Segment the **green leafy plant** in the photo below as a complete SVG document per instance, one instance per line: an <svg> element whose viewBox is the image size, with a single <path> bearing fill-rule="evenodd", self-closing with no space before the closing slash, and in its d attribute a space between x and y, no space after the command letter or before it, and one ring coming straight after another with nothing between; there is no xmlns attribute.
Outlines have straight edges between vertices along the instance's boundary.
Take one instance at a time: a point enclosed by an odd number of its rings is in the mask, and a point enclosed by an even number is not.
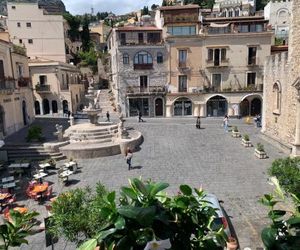
<svg viewBox="0 0 300 250"><path fill-rule="evenodd" d="M9 247L18 247L22 245L20 244L28 244L28 242L25 238L31 234L33 233L32 228L36 223L34 219L35 217L39 215L38 213L34 211L22 214L18 211L10 210L10 219L8 220L4 220L4 224L0 225L0 238L1 240L0 245L0 249L9 249Z"/></svg>
<svg viewBox="0 0 300 250"><path fill-rule="evenodd" d="M280 184L285 191L290 192L294 194L299 198L300 198L300 159L299 157L295 158L286 157L288 158L278 159L274 161L273 160L272 166L268 169L268 173L270 176L274 176L278 179Z"/></svg>
<svg viewBox="0 0 300 250"><path fill-rule="evenodd" d="M264 145L260 143L257 143L256 149L261 152L265 152Z"/></svg>
<svg viewBox="0 0 300 250"><path fill-rule="evenodd" d="M260 200L261 203L269 209L268 217L271 221L271 224L263 229L261 233L261 237L266 250L294 250L299 249L300 243L300 200L295 195L291 193L285 192L281 189L278 179L276 177L272 177L270 180L275 187L273 194L265 194ZM293 208L289 209L291 199L293 202Z"/></svg>
<svg viewBox="0 0 300 250"><path fill-rule="evenodd" d="M244 140L246 141L250 141L249 135L248 134L244 134L243 137Z"/></svg>
<svg viewBox="0 0 300 250"><path fill-rule="evenodd" d="M232 130L234 132L239 132L238 128L236 127L238 126L234 126Z"/></svg>
<svg viewBox="0 0 300 250"><path fill-rule="evenodd" d="M145 182L136 178L129 181L129 186L121 187L119 202L116 202L116 192L104 192L96 196L99 200L95 201L95 197L91 198L90 194L81 190L71 191L62 195L53 203L53 221L58 232L68 236L73 241L79 242L78 239L90 238L80 245L79 249L90 250L94 250L97 245L102 249L144 249L149 242L169 241L173 250L208 249L217 249L218 246L225 246L227 238L222 227L213 223L216 213L215 209L211 207L210 203L205 200L205 194L203 190L193 189L187 185L181 185L179 193L175 197L170 197L165 193L165 189L169 186L167 183L156 183L149 180ZM93 218L90 218L90 211L94 211ZM97 225L97 220L100 221ZM74 220L76 217L76 224Z"/></svg>
<svg viewBox="0 0 300 250"><path fill-rule="evenodd" d="M29 142L36 140L38 141L42 141L43 137L42 136L42 127L37 125L35 125L31 126L28 130L28 133L26 139Z"/></svg>

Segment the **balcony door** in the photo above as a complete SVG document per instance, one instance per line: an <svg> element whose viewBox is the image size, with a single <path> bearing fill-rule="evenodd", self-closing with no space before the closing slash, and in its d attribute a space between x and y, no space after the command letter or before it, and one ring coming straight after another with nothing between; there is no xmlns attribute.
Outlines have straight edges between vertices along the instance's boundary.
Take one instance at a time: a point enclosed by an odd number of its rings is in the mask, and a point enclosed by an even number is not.
<svg viewBox="0 0 300 250"><path fill-rule="evenodd" d="M187 76L185 75L181 75L180 77L179 75L178 82L178 92L187 92Z"/></svg>
<svg viewBox="0 0 300 250"><path fill-rule="evenodd" d="M141 93L149 91L148 90L148 76L147 76L143 75L145 76L140 76L140 91Z"/></svg>
<svg viewBox="0 0 300 250"><path fill-rule="evenodd" d="M138 33L138 40L139 44L143 44L144 42L144 34L142 33Z"/></svg>
<svg viewBox="0 0 300 250"><path fill-rule="evenodd" d="M215 51L214 62L214 66L219 66L220 64L220 49L215 49L214 53Z"/></svg>

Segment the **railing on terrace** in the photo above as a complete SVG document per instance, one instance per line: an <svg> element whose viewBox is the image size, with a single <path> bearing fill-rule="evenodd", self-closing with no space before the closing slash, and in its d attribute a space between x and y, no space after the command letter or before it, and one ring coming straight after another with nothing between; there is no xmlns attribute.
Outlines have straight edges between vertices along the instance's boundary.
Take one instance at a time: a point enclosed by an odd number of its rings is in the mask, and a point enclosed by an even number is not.
<svg viewBox="0 0 300 250"><path fill-rule="evenodd" d="M150 63L146 64L134 64L134 70L146 70L153 69L153 63Z"/></svg>
<svg viewBox="0 0 300 250"><path fill-rule="evenodd" d="M128 88L127 86L126 93L129 94L138 94L142 93L142 94L159 93L166 93L166 90L164 86L151 86L144 88L145 87L135 86L129 86Z"/></svg>
<svg viewBox="0 0 300 250"><path fill-rule="evenodd" d="M36 91L39 92L50 92L50 85L36 85L35 88Z"/></svg>
<svg viewBox="0 0 300 250"><path fill-rule="evenodd" d="M0 79L0 90L11 90L15 89L15 80L11 79L13 80Z"/></svg>

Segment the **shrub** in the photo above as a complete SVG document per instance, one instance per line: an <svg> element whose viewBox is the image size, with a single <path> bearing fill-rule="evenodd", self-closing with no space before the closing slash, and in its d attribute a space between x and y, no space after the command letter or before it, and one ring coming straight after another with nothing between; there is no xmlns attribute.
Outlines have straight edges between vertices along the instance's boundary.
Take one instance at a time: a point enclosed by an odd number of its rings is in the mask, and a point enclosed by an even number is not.
<svg viewBox="0 0 300 250"><path fill-rule="evenodd" d="M236 127L238 126L234 126L232 130L234 132L239 132L238 128Z"/></svg>
<svg viewBox="0 0 300 250"><path fill-rule="evenodd" d="M257 143L256 149L261 152L265 152L264 147L264 145L260 143Z"/></svg>
<svg viewBox="0 0 300 250"><path fill-rule="evenodd" d="M272 165L268 170L269 175L277 177L281 186L282 186L285 191L290 192L296 194L300 199L300 158L294 158L286 157L288 158L278 159L274 161L273 161Z"/></svg>
<svg viewBox="0 0 300 250"><path fill-rule="evenodd" d="M33 125L35 126L31 126L28 130L28 133L26 139L29 142L34 141L32 140L42 141L42 127L37 125Z"/></svg>
<svg viewBox="0 0 300 250"><path fill-rule="evenodd" d="M249 135L247 134L246 133L243 137L244 140L246 141L250 141Z"/></svg>

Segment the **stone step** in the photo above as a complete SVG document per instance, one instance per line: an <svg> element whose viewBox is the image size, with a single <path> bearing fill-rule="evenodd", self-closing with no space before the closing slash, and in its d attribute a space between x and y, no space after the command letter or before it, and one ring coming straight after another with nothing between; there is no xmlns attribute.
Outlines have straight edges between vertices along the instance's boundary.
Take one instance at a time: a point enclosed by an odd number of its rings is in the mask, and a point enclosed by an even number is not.
<svg viewBox="0 0 300 250"><path fill-rule="evenodd" d="M73 140L83 140L83 141L87 140L102 139L106 139L114 137L114 134L100 135L92 135L86 136L75 134L74 134L70 136L70 139Z"/></svg>
<svg viewBox="0 0 300 250"><path fill-rule="evenodd" d="M69 141L73 144L81 144L83 148L84 147L85 147L91 144L95 144L95 143L99 144L110 143L114 141L110 138L106 138L108 139L88 139L81 141L73 140L75 141L71 140Z"/></svg>

